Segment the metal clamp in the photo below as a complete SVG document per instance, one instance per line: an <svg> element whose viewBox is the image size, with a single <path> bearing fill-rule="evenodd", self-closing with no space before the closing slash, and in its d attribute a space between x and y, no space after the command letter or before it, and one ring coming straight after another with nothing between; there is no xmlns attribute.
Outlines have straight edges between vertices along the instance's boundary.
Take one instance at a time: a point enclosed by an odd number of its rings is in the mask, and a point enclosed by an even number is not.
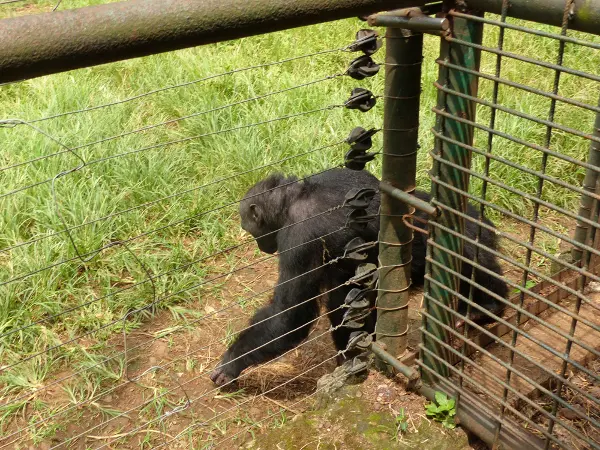
<svg viewBox="0 0 600 450"><path fill-rule="evenodd" d="M406 8L373 15L367 17L367 21L370 26L381 26L386 27L399 28L416 32L426 33L438 35L448 32L450 25L449 20L445 17L428 17L421 8L415 7L411 8Z"/></svg>

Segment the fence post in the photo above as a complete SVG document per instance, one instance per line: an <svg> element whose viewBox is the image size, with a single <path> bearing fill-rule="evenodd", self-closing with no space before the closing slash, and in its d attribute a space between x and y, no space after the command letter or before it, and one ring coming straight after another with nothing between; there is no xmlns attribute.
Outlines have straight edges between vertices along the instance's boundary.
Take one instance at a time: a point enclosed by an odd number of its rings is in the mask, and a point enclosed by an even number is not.
<svg viewBox="0 0 600 450"><path fill-rule="evenodd" d="M386 49L385 92L382 170L382 182L406 192L412 192L415 188L417 143L418 139L419 108L421 85L421 71L423 40L422 33L409 31L405 29L389 27L386 31ZM408 308L410 277L412 231L402 223L402 216L414 210L405 203L396 200L386 192L382 192L381 197L379 244L379 260L380 266L376 332L377 340L389 354L398 358L407 350L408 331Z"/></svg>
<svg viewBox="0 0 600 450"><path fill-rule="evenodd" d="M447 351L437 340L445 343L450 342L449 332L440 324L452 326L452 315L447 311L427 298L433 298L449 308L454 308L456 304L452 294L440 286L440 284L458 292L459 280L437 265L427 262L426 274L432 281L426 279L424 305L425 310L434 320L430 320L425 317L423 326L427 334L423 334L421 353L421 362L430 370L422 370L422 376L425 382L432 383L436 381L435 373L446 378L449 374L448 366L450 359ZM461 71L450 69L441 65L439 71L437 109L445 112L450 115L475 121L475 106L474 102L443 91L440 87L477 97L478 77ZM469 145L473 144L473 127L438 114L435 127L436 138L433 154L439 158L467 168L471 166L471 155L469 151L450 140ZM469 178L467 174L435 160L431 174L432 186L432 198L437 202L463 212L466 210L466 198L455 191L438 183L444 183L454 188L469 192ZM479 70L480 52L476 49L449 42L442 38L439 58L450 63L476 71ZM481 45L483 27L481 23L453 17L451 31L455 38ZM430 226L430 239L434 240L437 244L454 252L462 254L462 240L450 234ZM460 272L460 261L441 250L428 245L428 257L441 265ZM460 233L464 233L464 220L454 214L445 211L435 221ZM435 358L432 353L441 358L446 364Z"/></svg>
<svg viewBox="0 0 600 450"><path fill-rule="evenodd" d="M598 194L597 188L598 176L598 171L587 169L583 183L583 189L592 193ZM578 215L585 219L597 220L591 216L593 203L594 199L588 196L582 195ZM591 140L587 163L600 168L600 143ZM579 220L576 227L574 238L577 242L586 243L588 236L588 230L590 226ZM597 113L594 125L593 136L600 137L600 114ZM581 260L583 253L582 249L575 247L572 250L572 256L575 262ZM591 230L591 241L594 242L595 230ZM600 98L598 104L600 107Z"/></svg>

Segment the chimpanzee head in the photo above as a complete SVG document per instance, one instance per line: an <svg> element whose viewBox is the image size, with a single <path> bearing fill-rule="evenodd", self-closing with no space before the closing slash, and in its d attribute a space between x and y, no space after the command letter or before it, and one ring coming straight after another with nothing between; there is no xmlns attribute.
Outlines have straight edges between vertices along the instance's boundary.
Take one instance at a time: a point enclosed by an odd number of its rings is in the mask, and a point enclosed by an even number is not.
<svg viewBox="0 0 600 450"><path fill-rule="evenodd" d="M287 188L289 184L294 182L297 178L286 178L281 174L274 174L254 185L246 194L240 205L239 211L241 219L241 227L255 238L259 249L265 253L274 254L277 250L277 238L278 230L285 225L287 217L287 211L290 205L287 204Z"/></svg>

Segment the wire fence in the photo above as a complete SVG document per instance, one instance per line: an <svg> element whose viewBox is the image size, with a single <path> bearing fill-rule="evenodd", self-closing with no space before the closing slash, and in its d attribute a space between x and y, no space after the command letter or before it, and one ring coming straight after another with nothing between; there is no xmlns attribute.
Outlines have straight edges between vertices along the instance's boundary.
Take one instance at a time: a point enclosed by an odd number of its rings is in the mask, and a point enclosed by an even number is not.
<svg viewBox="0 0 600 450"><path fill-rule="evenodd" d="M409 378L408 387L431 398L429 387L455 397L459 422L470 428L469 414L479 416L475 429L487 444L512 448L600 448L600 330L598 184L600 140L600 37L569 30L576 16L575 2L567 0L561 29L513 19L511 2L503 1L501 16L475 14L463 5L435 4L426 13L440 12L430 45L422 48L421 34L388 28L384 37L367 29L359 31L354 42L323 49L301 41L306 35L281 34L273 60L264 62L251 41L205 46L205 52L143 59L138 70L123 64L0 86L0 137L6 150L0 155L0 355L0 448L42 447L241 448L267 427L282 428L291 416L307 410L327 387L317 381L340 364L348 376L366 371L369 350ZM382 337L403 342L402 354L386 354ZM349 36L324 26L329 43ZM428 59L439 73L428 93ZM382 316L408 310L394 325ZM417 135L425 151L411 151ZM372 176L383 163L382 183ZM420 120L418 116L419 85L423 85ZM409 11L412 26L418 27L420 18ZM42 91L52 98L35 104ZM382 187L394 171L393 186ZM386 40L386 60L378 51ZM399 203L410 212L396 214ZM298 47L309 51L289 56Z"/></svg>
<svg viewBox="0 0 600 450"><path fill-rule="evenodd" d="M2 449L31 443L59 449L81 443L98 448L123 444L173 447L172 440L212 446L240 439L313 396L316 379L330 368L347 350L331 348L329 335L341 333L344 304L328 307L288 329L279 325L292 316L314 310L321 298L344 295L359 282L347 277L312 295L299 298L268 316L247 324L253 309L275 294L275 300L301 283L317 283L323 271L345 262L345 254L338 254L340 239L350 240L352 222L337 216L334 229L306 235L311 223L331 220L330 215L348 210L344 199L256 235L236 238L231 233L239 205L307 185L344 165L350 139L347 130L332 129L325 136L298 140L317 142L312 147L274 152L269 156L234 163L220 174L203 175L201 185L179 182L163 195L144 179L130 184L123 177L125 166L145 172L156 155L146 155L178 145L178 152L190 152L189 144L228 134L245 133L231 141L239 144L260 129L340 109L369 111L378 97L365 89L353 90L346 99L273 116L270 99L330 83L347 76L349 84L377 73L378 65L368 56L336 59L332 64L324 58L359 51L367 44L377 46L377 35L371 33L346 46L233 69L157 88L122 99L27 119L2 119L3 138L16 142L15 148L38 147L44 151L6 152L0 169L6 188L0 198L6 212L3 223L15 232L2 236L3 269L0 284L7 309L0 328L2 344ZM250 84L262 71L300 62L345 68L305 82L258 94L250 85L249 96L184 114L173 112L170 118L99 137L80 128L105 119L107 111L132 105L136 112L150 99L218 81L236 88L236 77L247 73ZM256 354L266 353L266 361L215 387L209 378L221 352L257 329L282 328L269 339L258 339L249 349L221 366L233 365ZM238 193L267 174L287 167L308 168L308 175L243 196ZM319 263L309 263L297 273L275 276L280 258L299 258L317 245L335 244ZM304 237L271 255L258 257L254 243L297 231ZM272 347L283 347L299 333L307 334L312 325L318 325L298 347L312 349L313 356L299 357L295 348L272 354ZM117 185L113 204L106 208L107 197L95 203L94 192L106 178ZM230 110L251 118L254 104L268 111L270 117L242 124ZM244 405L262 403L253 416L244 413ZM150 195L136 195L136 182L149 187ZM218 432L221 422L235 431L224 435ZM76 131L72 136L63 129L66 119ZM201 132L191 133L180 124L184 121ZM22 213L30 217L24 225L17 216ZM131 228L132 215L142 219ZM177 340L174 353L165 349ZM341 86L334 88L335 97L345 89ZM319 100L331 101L319 91ZM347 121L358 113L348 111Z"/></svg>

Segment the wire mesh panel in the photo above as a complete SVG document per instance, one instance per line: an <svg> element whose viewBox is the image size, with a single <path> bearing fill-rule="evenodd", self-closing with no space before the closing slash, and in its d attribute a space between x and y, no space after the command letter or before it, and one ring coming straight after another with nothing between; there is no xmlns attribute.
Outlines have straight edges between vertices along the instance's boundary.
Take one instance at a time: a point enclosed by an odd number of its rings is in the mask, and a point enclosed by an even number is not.
<svg viewBox="0 0 600 450"><path fill-rule="evenodd" d="M0 448L68 448L140 448L236 448L266 424L285 423L287 416L302 410L319 391L315 381L347 358L361 370L365 365L350 358L348 338L370 312L347 306L347 296L360 287L362 297L374 294L373 265L356 272L359 263L376 261L371 251L377 244L378 180L361 169L379 153L376 104L382 90L374 54L382 45L377 33L352 29L346 23L298 30L263 41L233 42L2 86L1 154L0 235ZM327 49L318 35L325 33L341 45ZM272 61L256 52L267 48Z"/></svg>
<svg viewBox="0 0 600 450"><path fill-rule="evenodd" d="M419 363L425 380L456 396L461 405L478 404L493 421L486 431L496 445L511 446L503 432L527 429L531 433L530 446L545 448L600 448L600 307L598 255L598 158L600 147L600 37L570 30L576 2L566 1L561 29L511 18L511 2L504 0L500 16L460 9L447 10L453 24L451 33L443 37L439 59L438 98L431 179L434 204L442 215L430 222L423 324Z"/></svg>

